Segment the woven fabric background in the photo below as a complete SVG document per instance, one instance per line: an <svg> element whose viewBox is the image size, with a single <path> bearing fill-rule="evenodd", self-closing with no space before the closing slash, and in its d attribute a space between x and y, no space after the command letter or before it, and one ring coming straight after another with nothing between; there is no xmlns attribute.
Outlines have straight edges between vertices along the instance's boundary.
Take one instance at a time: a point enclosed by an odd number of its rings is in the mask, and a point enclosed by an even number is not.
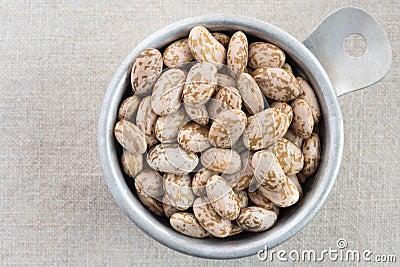
<svg viewBox="0 0 400 267"><path fill-rule="evenodd" d="M350 249L368 249L377 254L395 254L400 262L400 178L400 130L400 98L399 53L400 46L399 1L279 1L248 0L227 1L150 1L104 0L63 1L5 0L0 2L0 244L0 265L53 266L215 266L266 266L268 262L260 262L255 256L226 262L200 259L180 254L159 244L133 225L116 204L104 182L98 160L96 135L98 114L104 92L116 69L135 44L156 30L172 22L191 16L218 12L240 14L264 20L281 28L300 40L304 39L321 19L335 9L347 5L355 5L365 9L382 24L390 40L393 51L393 62L390 72L381 82L366 89L339 98L344 118L345 142L343 163L339 177L326 203L316 217L301 232L278 248L286 251L308 249L319 251L335 246L339 238L346 239Z"/></svg>

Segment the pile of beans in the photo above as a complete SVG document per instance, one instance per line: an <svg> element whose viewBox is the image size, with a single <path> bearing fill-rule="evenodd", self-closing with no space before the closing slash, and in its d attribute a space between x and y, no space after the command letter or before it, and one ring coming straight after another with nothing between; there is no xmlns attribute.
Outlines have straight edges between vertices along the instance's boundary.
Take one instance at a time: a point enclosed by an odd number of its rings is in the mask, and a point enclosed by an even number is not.
<svg viewBox="0 0 400 267"><path fill-rule="evenodd" d="M316 94L305 78L295 76L283 50L272 44L260 41L249 44L245 33L239 31L230 36L223 33L210 33L205 27L197 26L191 29L188 37L174 42L167 46L163 53L152 47L141 52L134 61L131 74L132 92L121 104L118 113L118 121L115 126L115 138L122 147L121 166L126 175L135 179L136 193L141 202L154 214L168 217L173 228L180 233L197 238L212 236L221 238L234 235L243 231L258 232L267 230L275 224L280 210L298 202L302 195L301 183L316 172L320 158L320 140L318 134L318 123L322 117Z"/></svg>

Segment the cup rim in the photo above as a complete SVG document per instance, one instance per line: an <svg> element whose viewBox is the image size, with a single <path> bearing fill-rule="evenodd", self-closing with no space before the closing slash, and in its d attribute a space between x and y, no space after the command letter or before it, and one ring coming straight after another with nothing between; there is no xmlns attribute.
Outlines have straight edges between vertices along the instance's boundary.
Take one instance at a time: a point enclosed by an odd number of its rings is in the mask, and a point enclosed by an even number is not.
<svg viewBox="0 0 400 267"><path fill-rule="evenodd" d="M186 254L204 258L217 259L232 259L253 255L266 247L270 249L284 242L298 232L314 217L325 201L337 177L342 157L344 140L342 115L336 94L327 74L315 56L300 42L288 33L272 25L259 20L237 15L213 14L188 18L173 23L155 32L139 43L135 47L122 63L115 74L106 91L99 116L98 127L98 148L100 162L107 185L118 204L135 224L148 235L169 248ZM116 152L116 145L113 132L117 116L118 107L126 89L126 84L130 82L130 72L132 63L138 54L145 49L151 47L160 48L176 40L187 36L190 29L197 25L202 25L213 31L234 31L241 30L251 35L272 43L282 48L297 65L301 66L303 72L315 90L319 101L324 120L325 134L321 140L322 146L321 160L313 186L303 199L301 204L284 221L279 223L267 231L241 239L237 238L219 239L215 238L199 239L189 237L181 234L163 224L159 219L144 207L131 191L125 181Z"/></svg>

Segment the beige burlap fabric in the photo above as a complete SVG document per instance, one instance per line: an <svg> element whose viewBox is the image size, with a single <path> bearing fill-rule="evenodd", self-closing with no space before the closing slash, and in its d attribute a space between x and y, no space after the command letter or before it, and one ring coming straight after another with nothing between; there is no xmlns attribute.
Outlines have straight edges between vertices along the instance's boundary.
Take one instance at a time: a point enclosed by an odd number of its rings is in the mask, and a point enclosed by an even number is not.
<svg viewBox="0 0 400 267"><path fill-rule="evenodd" d="M302 40L323 17L338 7L353 5L364 8L382 24L388 35L393 49L393 64L389 73L381 82L366 89L341 97L340 102L344 118L345 140L344 159L339 177L325 205L315 218L301 232L278 248L288 251L310 249L317 251L334 247L339 238L344 238L351 249L368 249L377 254L396 254L400 262L400 197L400 156L400 129L399 64L400 30L399 21L400 5L398 1L303 1L226 1L65 1L5 0L0 2L0 183L0 265L53 266L148 266L152 265L179 266L270 266L254 257L225 262L200 259L184 255L166 248L147 236L124 215L111 196L103 179L98 160L96 134L98 113L104 92L116 69L135 44L156 30L174 21L196 15L220 12L245 15L272 23ZM273 262L284 267L287 263Z"/></svg>

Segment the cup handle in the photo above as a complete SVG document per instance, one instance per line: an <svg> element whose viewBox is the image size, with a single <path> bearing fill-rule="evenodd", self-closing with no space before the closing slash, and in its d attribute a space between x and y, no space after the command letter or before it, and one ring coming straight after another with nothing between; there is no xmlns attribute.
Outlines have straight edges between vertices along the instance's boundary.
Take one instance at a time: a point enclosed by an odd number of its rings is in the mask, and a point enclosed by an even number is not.
<svg viewBox="0 0 400 267"><path fill-rule="evenodd" d="M333 12L324 19L303 42L303 43L318 59L328 74L335 89L338 96L372 85L382 79L386 74L391 66L392 56L391 47L383 29L368 13L361 9L353 7L344 7ZM354 57L349 55L345 52L344 45L345 38L352 34L359 34L365 38L367 45L365 53L359 57Z"/></svg>

